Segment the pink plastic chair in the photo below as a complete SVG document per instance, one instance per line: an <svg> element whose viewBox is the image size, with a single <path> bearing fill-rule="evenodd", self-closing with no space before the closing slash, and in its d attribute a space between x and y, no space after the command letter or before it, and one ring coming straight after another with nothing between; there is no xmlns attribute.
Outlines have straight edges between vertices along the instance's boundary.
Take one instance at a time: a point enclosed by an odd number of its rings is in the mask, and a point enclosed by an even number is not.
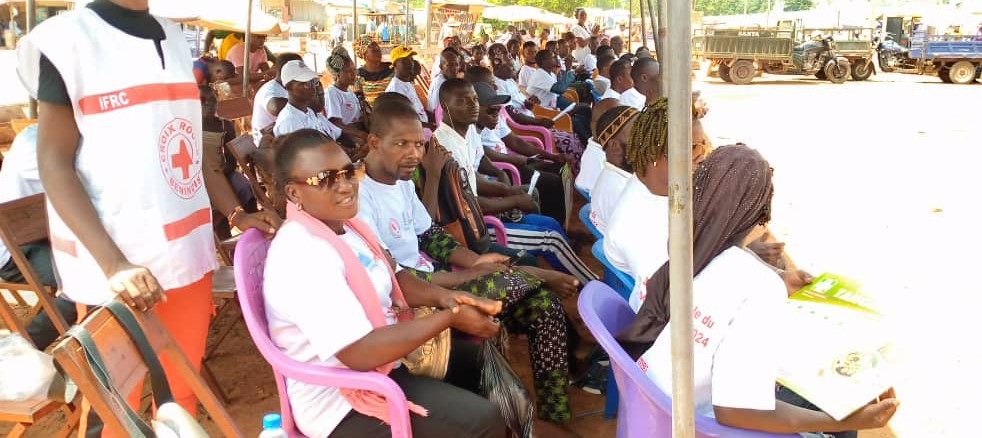
<svg viewBox="0 0 982 438"><path fill-rule="evenodd" d="M614 338L614 333L619 333L633 321L635 314L626 301L606 285L598 281L592 281L581 291L578 301L578 309L585 324L602 348L607 351L620 395L617 424L617 437L672 438L672 408L670 396L659 389L641 370ZM712 417L697 415L695 419L696 436L702 438L724 437L729 438L800 438L799 434L776 434L722 426Z"/></svg>
<svg viewBox="0 0 982 438"><path fill-rule="evenodd" d="M297 361L285 355L270 339L266 317L263 293L264 267L269 244L260 231L251 229L242 234L237 244L234 257L235 277L239 301L250 336L267 362L271 365L279 394L282 426L291 438L304 437L295 427L289 399L286 392L286 378L310 384L368 390L381 394L387 399L392 437L411 438L412 434L406 397L400 387L385 375L375 372L361 372L343 368L312 365Z"/></svg>
<svg viewBox="0 0 982 438"><path fill-rule="evenodd" d="M522 131L530 132L540 136L545 146L542 149L555 154L555 141L550 130L542 126L524 125L518 123L513 120L507 110L503 107L502 109L506 122L510 128Z"/></svg>
<svg viewBox="0 0 982 438"><path fill-rule="evenodd" d="M494 216L486 215L484 218L486 224L495 231L495 238L497 244L503 246L507 246L508 242L506 231L505 227L501 220Z"/></svg>
<svg viewBox="0 0 982 438"><path fill-rule="evenodd" d="M522 182L519 170L511 163L495 161L491 163L497 168L503 171L508 172L511 179L512 185L521 185Z"/></svg>

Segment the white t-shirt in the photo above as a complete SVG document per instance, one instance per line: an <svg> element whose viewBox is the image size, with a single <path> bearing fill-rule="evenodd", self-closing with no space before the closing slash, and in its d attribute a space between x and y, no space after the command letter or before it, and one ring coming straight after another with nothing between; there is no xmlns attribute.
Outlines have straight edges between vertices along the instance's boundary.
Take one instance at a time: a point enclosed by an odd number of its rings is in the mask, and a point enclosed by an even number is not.
<svg viewBox="0 0 982 438"><path fill-rule="evenodd" d="M495 82L499 94L505 94L511 97L509 104L511 106L519 113L529 116L533 116L533 113L524 106L527 96L522 91L515 80L510 78L505 80L495 77Z"/></svg>
<svg viewBox="0 0 982 438"><path fill-rule="evenodd" d="M606 77L598 74L594 80L594 84L595 90L599 95L604 95L611 85L611 81Z"/></svg>
<svg viewBox="0 0 982 438"><path fill-rule="evenodd" d="M551 87L557 82L556 76L540 68L536 68L530 77L528 85L526 88L529 94L536 96L540 101L541 105L548 108L556 108L557 95L551 91Z"/></svg>
<svg viewBox="0 0 982 438"><path fill-rule="evenodd" d="M17 135L3 159L3 165L0 169L0 202L7 202L44 192L39 175L37 160L37 125L33 124L27 127ZM11 256L4 244L0 241L0 268L10 261Z"/></svg>
<svg viewBox="0 0 982 438"><path fill-rule="evenodd" d="M393 77L386 89L385 92L395 92L405 96L409 99L420 118L423 123L428 123L428 118L425 109L413 84L408 82L403 81L394 76Z"/></svg>
<svg viewBox="0 0 982 438"><path fill-rule="evenodd" d="M520 87L527 88L529 79L533 73L537 68L524 63L521 68L518 75L518 84Z"/></svg>
<svg viewBox="0 0 982 438"><path fill-rule="evenodd" d="M584 64L586 58L591 55L591 51L589 45L581 47L575 47L572 52L573 57L580 65Z"/></svg>
<svg viewBox="0 0 982 438"><path fill-rule="evenodd" d="M275 123L277 116L270 113L267 109L267 105L270 100L274 98L279 98L288 99L288 93L284 86L276 79L267 82L258 89L254 98L254 106L251 121L253 136L257 145L258 145L261 139L260 130L265 128Z"/></svg>
<svg viewBox="0 0 982 438"><path fill-rule="evenodd" d="M433 272L433 265L420 253L418 237L432 225L433 220L416 194L413 183L408 181L397 181L395 185L382 184L369 177L365 177L361 182L359 192L359 207L358 218L364 221L374 228L375 233L388 248L398 264L427 272Z"/></svg>
<svg viewBox="0 0 982 438"><path fill-rule="evenodd" d="M602 98L603 99L611 98L620 100L621 98L621 94L616 91L611 87L607 87L609 88L603 93Z"/></svg>
<svg viewBox="0 0 982 438"><path fill-rule="evenodd" d="M353 123L361 118L361 105L356 94L350 91L345 91L333 85L328 87L325 97L325 107L328 119L339 118L345 125Z"/></svg>
<svg viewBox="0 0 982 438"><path fill-rule="evenodd" d="M609 218L618 203L622 192L631 174L608 162L604 162L603 168L591 193L591 199L590 220L596 226L600 233L605 235Z"/></svg>
<svg viewBox="0 0 982 438"><path fill-rule="evenodd" d="M439 73L433 77L427 98L427 110L433 112L440 105L439 96L439 91L441 86L448 79L441 73ZM438 123L442 121L437 120Z"/></svg>
<svg viewBox="0 0 982 438"><path fill-rule="evenodd" d="M612 265L631 274L636 282L629 298L629 304L636 311L640 308L642 297L646 292L646 283L668 259L668 197L652 194L635 173L630 179L622 192L619 200L608 220L604 241L604 253Z"/></svg>
<svg viewBox="0 0 982 438"><path fill-rule="evenodd" d="M783 282L774 272L755 256L742 248L732 247L719 254L694 280L693 292L694 354L694 399L696 414L713 416L713 406L759 410L775 410L775 384L778 368L778 353L783 342L781 313L787 300L786 289ZM657 386L671 395L672 379L671 337L667 327L638 361L639 366Z"/></svg>
<svg viewBox="0 0 982 438"><path fill-rule="evenodd" d="M502 116L499 116L499 120L496 129L482 128L480 133L483 146L491 149L501 154L507 154L510 152L502 139L511 134L511 130Z"/></svg>
<svg viewBox="0 0 982 438"><path fill-rule="evenodd" d="M586 72L590 73L597 68L597 56L591 53L587 53L580 62L581 66L583 66Z"/></svg>
<svg viewBox="0 0 982 438"><path fill-rule="evenodd" d="M619 98L623 105L627 105L635 108L640 111L644 109L646 101L646 97L637 90L636 88L632 87L622 93Z"/></svg>
<svg viewBox="0 0 982 438"><path fill-rule="evenodd" d="M576 187L590 194L592 191L603 169L606 158L603 148L591 137L588 141L585 149L581 157L580 167L580 171L576 178L574 183Z"/></svg>
<svg viewBox="0 0 982 438"><path fill-rule="evenodd" d="M336 140L341 134L341 129L334 125L324 116L316 113L308 107L305 112L288 103L281 111L277 118L274 126L273 133L276 137L294 132L301 129L316 129Z"/></svg>
<svg viewBox="0 0 982 438"><path fill-rule="evenodd" d="M270 338L286 355L300 362L323 366L346 367L336 357L336 353L369 334L373 328L360 303L347 283L344 265L340 256L330 244L310 233L299 223L287 221L278 231L271 244L266 260L264 284L265 311L268 322ZM306 384L288 378L287 391L297 426L304 435L314 437L327 437L352 408L344 398L337 387ZM353 231L347 230L342 236L367 270L389 324L395 324L397 320L391 309L391 279L384 260L376 259L365 242Z"/></svg>
<svg viewBox="0 0 982 438"><path fill-rule="evenodd" d="M441 122L433 134L442 146L450 152L457 162L460 167L466 171L468 178L468 182L475 196L477 195L477 187L476 178L481 158L484 156L483 144L481 136L478 132L475 125L470 124L466 133L466 137L461 136L447 124Z"/></svg>

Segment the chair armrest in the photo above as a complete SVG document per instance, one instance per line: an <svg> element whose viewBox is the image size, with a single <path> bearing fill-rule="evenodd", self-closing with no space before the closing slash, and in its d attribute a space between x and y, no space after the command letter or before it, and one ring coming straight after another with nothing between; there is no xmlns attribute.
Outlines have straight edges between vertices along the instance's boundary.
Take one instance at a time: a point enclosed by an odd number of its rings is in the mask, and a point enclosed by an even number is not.
<svg viewBox="0 0 982 438"><path fill-rule="evenodd" d="M497 217L486 215L484 218L486 225L494 229L495 231L496 243L502 246L507 246L508 241L507 238L506 229L503 223Z"/></svg>
<svg viewBox="0 0 982 438"><path fill-rule="evenodd" d="M541 142L545 147L541 148L548 152L555 153L555 142L551 131L543 126L526 125L520 124L513 120L504 108L503 109L508 126L519 134L530 134L538 136Z"/></svg>
<svg viewBox="0 0 982 438"><path fill-rule="evenodd" d="M521 185L521 178L519 170L511 163L503 162L497 162L491 162L495 167L501 170L509 173L512 180L512 185L518 186Z"/></svg>
<svg viewBox="0 0 982 438"><path fill-rule="evenodd" d="M526 135L519 135L518 137L527 142L537 147L542 150L546 150L541 140L537 137Z"/></svg>

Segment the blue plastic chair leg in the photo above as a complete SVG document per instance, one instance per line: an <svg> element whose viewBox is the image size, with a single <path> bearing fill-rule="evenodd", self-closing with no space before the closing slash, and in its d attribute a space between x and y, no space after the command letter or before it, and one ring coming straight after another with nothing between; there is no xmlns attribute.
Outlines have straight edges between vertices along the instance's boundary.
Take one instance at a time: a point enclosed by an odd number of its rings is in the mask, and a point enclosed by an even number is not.
<svg viewBox="0 0 982 438"><path fill-rule="evenodd" d="M605 397L604 418L611 419L616 418L617 414L619 399L619 394L612 367L608 371L608 377Z"/></svg>

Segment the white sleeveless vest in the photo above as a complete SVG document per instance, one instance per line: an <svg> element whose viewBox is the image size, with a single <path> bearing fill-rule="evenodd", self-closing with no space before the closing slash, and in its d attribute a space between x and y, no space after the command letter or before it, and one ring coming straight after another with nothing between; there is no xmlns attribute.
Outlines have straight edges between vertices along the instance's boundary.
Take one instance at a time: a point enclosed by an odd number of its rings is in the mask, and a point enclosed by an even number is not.
<svg viewBox="0 0 982 438"><path fill-rule="evenodd" d="M215 268L216 259L211 221L212 215L202 173L201 109L198 90L192 73L189 49L179 28L172 22L158 18L167 34L162 44L166 69L162 66L153 41L130 36L106 23L94 12L85 8L48 19L22 40L18 48L18 74L31 93L36 96L40 53L46 55L63 77L81 136L76 162L76 170L106 230L131 263L148 267L165 290L190 285ZM94 305L113 297L104 274L87 249L48 203L48 214L54 261L63 291L74 301Z"/></svg>

